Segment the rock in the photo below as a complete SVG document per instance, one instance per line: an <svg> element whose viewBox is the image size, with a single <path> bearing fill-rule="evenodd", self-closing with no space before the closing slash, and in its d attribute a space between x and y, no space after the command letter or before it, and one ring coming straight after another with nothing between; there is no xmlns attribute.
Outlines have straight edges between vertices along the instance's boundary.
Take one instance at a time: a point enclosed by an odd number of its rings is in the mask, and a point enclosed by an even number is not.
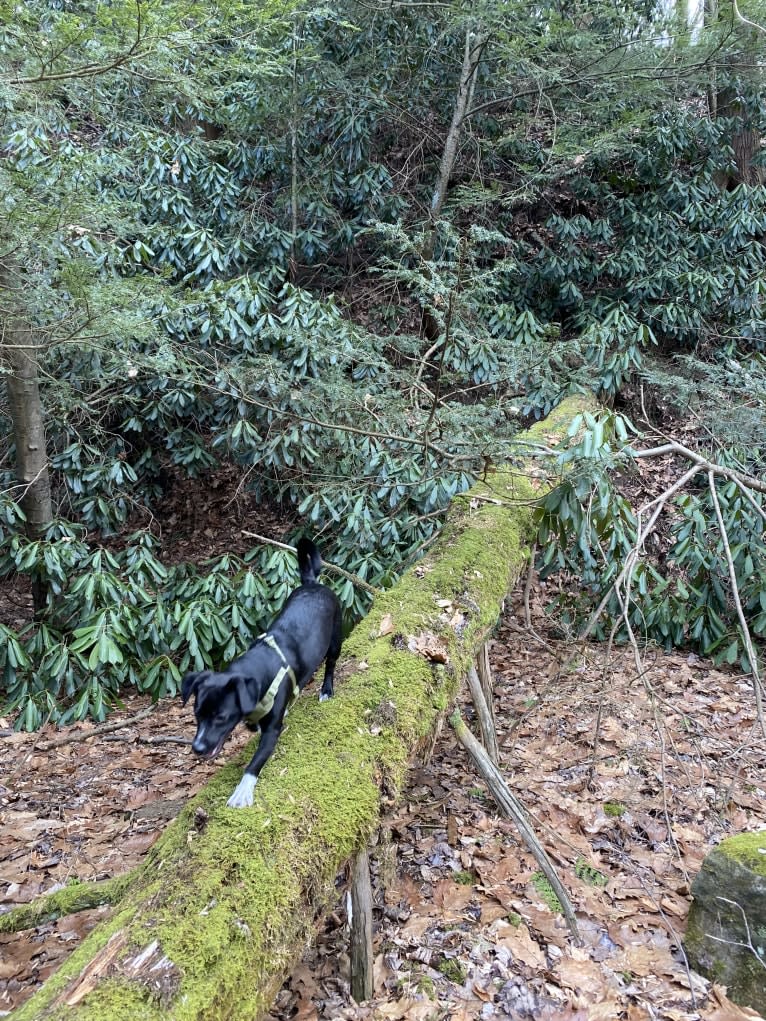
<svg viewBox="0 0 766 1021"><path fill-rule="evenodd" d="M707 856L692 886L693 903L690 911L684 943L690 965L705 976L727 987L729 997L737 1003L766 1014L766 830L755 833L745 833L726 839Z"/></svg>

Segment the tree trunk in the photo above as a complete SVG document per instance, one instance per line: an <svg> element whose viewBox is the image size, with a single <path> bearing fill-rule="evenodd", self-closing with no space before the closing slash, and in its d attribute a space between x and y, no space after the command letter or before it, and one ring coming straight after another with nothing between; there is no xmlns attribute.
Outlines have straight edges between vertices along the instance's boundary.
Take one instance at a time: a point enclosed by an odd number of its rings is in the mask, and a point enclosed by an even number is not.
<svg viewBox="0 0 766 1021"><path fill-rule="evenodd" d="M709 68L709 79L707 87L708 112L711 120L715 120L717 116L717 62L712 58ZM718 19L718 0L704 0L703 13L703 27L709 27L715 25Z"/></svg>
<svg viewBox="0 0 766 1021"><path fill-rule="evenodd" d="M291 94L290 142L291 164L291 238L290 253L288 263L288 274L290 282L294 284L297 279L297 260L298 208L298 118L299 114L298 97L298 27L297 20L293 22L292 41L293 63Z"/></svg>
<svg viewBox="0 0 766 1021"><path fill-rule="evenodd" d="M337 897L335 881L342 868L380 825L380 814L394 804L411 760L425 749L498 617L508 588L520 576L529 552L533 506L552 485L537 464L531 480L518 471L498 471L454 501L444 530L425 558L376 599L371 611L345 641L336 698L320 704L314 692L298 701L257 789L256 803L249 809L227 809L226 801L252 751L250 745L198 794L150 851L114 916L93 932L37 994L14 1013L16 1021L101 1018L149 1021L253 1021L268 1011L274 996L313 932L316 913ZM581 397L569 399L522 438L549 446L564 436L573 417L592 403Z"/></svg>
<svg viewBox="0 0 766 1021"><path fill-rule="evenodd" d="M736 174L720 174L718 183L724 188L732 188L741 183L754 186L766 183L766 168L754 164L754 159L761 152L761 132L751 126L747 113L735 89L729 86L720 87L716 81L724 75L727 64L753 64L749 74L760 81L762 73L757 64L756 56L761 40L753 38L753 30L738 22L739 18L734 18L734 36L740 43L739 52L731 52L717 66L713 64L708 92L708 105L711 118L731 118L738 124L730 137L736 166ZM721 17L718 0L705 0L704 16L706 25L713 26ZM732 12L726 11L726 17L732 17Z"/></svg>
<svg viewBox="0 0 766 1021"><path fill-rule="evenodd" d="M19 312L17 298L22 285L14 266L6 262L0 262L0 363L10 371L6 373L6 385L16 451L16 475L20 485L21 496L17 500L26 515L26 530L30 538L37 538L46 531L53 517L43 412L38 383L38 349L31 329ZM43 582L33 582L34 609L37 615L45 608L47 588Z"/></svg>
<svg viewBox="0 0 766 1021"><path fill-rule="evenodd" d="M457 155L462 127L471 104L481 57L489 38L488 34L468 28L465 35L463 59L451 123L446 138L436 182L429 207L430 228L423 247L422 258L426 264L433 258L436 238L436 225L445 200L451 174ZM423 308L420 331L423 336L435 345L426 357L438 346L438 340L441 332L436 318L428 308ZM428 276L431 270L425 265L424 271Z"/></svg>
<svg viewBox="0 0 766 1021"><path fill-rule="evenodd" d="M463 60L451 123L446 138L436 183L430 205L429 213L432 224L438 219L445 199L451 173L456 159L462 127L472 99L481 56L489 38L488 34L468 28L465 36ZM431 258L433 251L433 230L430 245L430 253L424 253L425 258Z"/></svg>

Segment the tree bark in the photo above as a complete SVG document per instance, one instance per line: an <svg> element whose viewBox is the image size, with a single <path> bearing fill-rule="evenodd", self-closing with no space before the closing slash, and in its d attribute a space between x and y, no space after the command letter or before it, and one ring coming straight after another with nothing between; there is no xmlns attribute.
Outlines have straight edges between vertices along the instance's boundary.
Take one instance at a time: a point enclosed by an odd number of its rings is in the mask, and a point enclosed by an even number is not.
<svg viewBox="0 0 766 1021"><path fill-rule="evenodd" d="M53 515L42 402L40 398L38 376L38 348L32 330L19 309L18 296L21 292L22 282L16 268L8 259L0 263L0 362L6 370L6 385L16 451L16 473L21 489L19 503L26 517L26 531L30 538L37 538L44 533L52 521ZM47 587L41 582L33 582L34 612L39 613L46 607Z"/></svg>
<svg viewBox="0 0 766 1021"><path fill-rule="evenodd" d="M711 118L731 118L737 125L731 136L731 141L737 173L720 175L720 185L724 188L730 188L742 183L753 186L762 185L766 182L766 168L753 163L761 148L761 132L750 125L747 113L735 89L729 86L720 87L717 80L725 74L727 64L735 64L740 61L745 65L749 62L755 66L760 41L753 38L752 30L734 19L733 35L739 42L739 52L731 52L718 64L711 67L711 77L708 89L708 105ZM705 0L704 15L706 25L713 26L722 18L718 0ZM749 72L750 76L760 79L762 75L760 68L753 66ZM733 17L731 11L726 11L726 17Z"/></svg>
<svg viewBox="0 0 766 1021"><path fill-rule="evenodd" d="M411 760L425 750L499 615L506 592L523 571L531 540L533 506L555 482L536 466L532 478L502 469L453 501L445 528L425 558L376 599L370 612L345 641L336 698L322 704L309 692L294 706L276 751L262 775L252 809L228 809L225 803L253 749L251 744L201 791L151 849L114 916L95 930L39 992L15 1012L15 1021L102 1018L150 1021L250 1021L263 1016L314 929L315 914L334 899L337 874L380 825L380 814L394 804ZM569 399L522 438L548 446L565 435L573 416L593 403L582 397Z"/></svg>
<svg viewBox="0 0 766 1021"><path fill-rule="evenodd" d="M298 208L298 117L299 113L298 100L298 25L297 20L293 22L292 39L293 65L291 91L291 113L289 133L290 137L291 171L291 194L290 198L291 216L291 241L288 272L290 282L295 284L297 277L297 242L299 209Z"/></svg>
<svg viewBox="0 0 766 1021"><path fill-rule="evenodd" d="M352 864L351 895L351 933L350 944L351 993L355 1000L359 1003L370 999L373 994L373 942L372 937L373 903L369 855L366 845L355 857Z"/></svg>
<svg viewBox="0 0 766 1021"><path fill-rule="evenodd" d="M463 59L452 118L445 142L436 183L431 199L429 213L432 224L438 219L445 199L450 178L457 154L462 127L472 99L481 56L489 38L488 34L469 27L466 31ZM431 258L433 251L433 233L430 254L425 254L425 258Z"/></svg>
<svg viewBox="0 0 766 1021"><path fill-rule="evenodd" d="M436 238L436 225L444 203L451 175L457 155L462 127L471 104L481 57L489 39L489 34L476 31L469 27L466 31L463 58L451 123L449 127L429 208L430 228L423 247L422 258L426 264L433 258ZM429 308L423 308L420 333L434 344L426 357L437 347L440 334L439 324ZM424 266L424 272L430 276L430 267Z"/></svg>
<svg viewBox="0 0 766 1021"><path fill-rule="evenodd" d="M490 711L476 668L472 665L468 672L467 679L475 709L481 735L481 742L490 759L497 766L499 762L499 751L493 715Z"/></svg>

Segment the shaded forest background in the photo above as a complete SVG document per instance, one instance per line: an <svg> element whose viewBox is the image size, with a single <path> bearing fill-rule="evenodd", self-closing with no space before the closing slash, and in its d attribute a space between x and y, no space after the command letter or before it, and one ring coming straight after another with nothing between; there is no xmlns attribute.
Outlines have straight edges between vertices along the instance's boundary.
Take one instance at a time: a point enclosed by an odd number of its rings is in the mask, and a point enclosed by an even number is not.
<svg viewBox="0 0 766 1021"><path fill-rule="evenodd" d="M0 624L4 695L21 728L105 714L125 683L157 696L173 694L182 673L228 660L262 629L295 580L291 554L242 541L241 531L266 520L270 536L290 542L302 530L316 535L326 558L375 588L385 587L433 540L450 499L498 464L520 457L516 433L573 391L594 392L605 412L574 423L569 446L558 458L568 478L539 509L541 570L574 579L558 602L560 628L646 637L665 645L688 645L757 674L757 641L766 631L763 454L766 363L762 61L766 11L756 3L541 3L339 3L330 8L297 3L82 3L0 0L0 342L7 397L0 405L0 572L6 585L29 596L27 620L7 612ZM202 561L171 551L179 512L203 524L222 488L231 522L227 553ZM676 458L650 537L642 499L640 458L659 450ZM370 589L345 578L337 586L351 626L370 602ZM614 588L631 554L630 593Z"/></svg>

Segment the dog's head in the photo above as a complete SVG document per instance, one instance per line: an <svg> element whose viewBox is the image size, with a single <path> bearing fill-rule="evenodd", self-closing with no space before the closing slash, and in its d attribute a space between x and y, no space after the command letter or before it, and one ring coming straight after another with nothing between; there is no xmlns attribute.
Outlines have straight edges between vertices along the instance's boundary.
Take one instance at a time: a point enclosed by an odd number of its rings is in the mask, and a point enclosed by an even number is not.
<svg viewBox="0 0 766 1021"><path fill-rule="evenodd" d="M191 696L195 695L195 715L197 722L197 730L192 746L194 752L202 757L212 759L218 755L225 741L243 717L254 709L255 704L248 690L248 678L237 674L218 674L210 671L186 674L182 682L181 695L184 706Z"/></svg>

